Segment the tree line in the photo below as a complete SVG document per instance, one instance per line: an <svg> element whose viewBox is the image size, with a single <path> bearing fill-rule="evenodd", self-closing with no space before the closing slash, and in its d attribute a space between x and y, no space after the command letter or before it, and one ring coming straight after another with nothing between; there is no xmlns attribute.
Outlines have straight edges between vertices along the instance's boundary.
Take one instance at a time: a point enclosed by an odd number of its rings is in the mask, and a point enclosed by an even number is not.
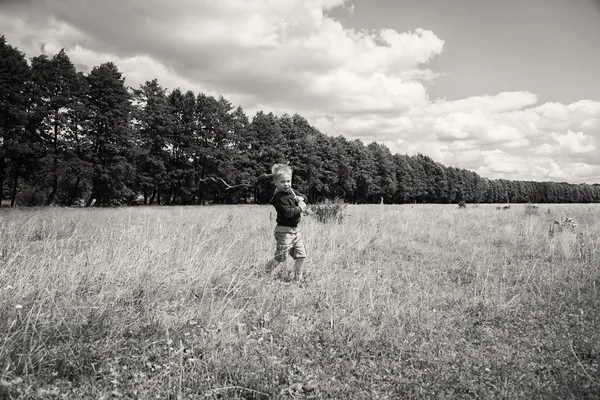
<svg viewBox="0 0 600 400"><path fill-rule="evenodd" d="M600 201L600 185L523 181L491 180L465 169L444 166L425 155L392 154L386 146L375 142L368 144L341 136L333 137L322 133L297 114L276 115L260 111L250 119L240 106L235 106L224 98L178 89L167 91L155 78L136 89L128 88L123 75L113 63L107 62L93 68L87 73L79 72L63 50L52 57L41 55L26 60L24 54L0 37L0 198L11 205L74 205L97 206L143 204L173 205L268 202L272 194L272 183L264 177L273 163L288 162L294 169L294 186L315 202L331 199L341 199L350 203L492 203L515 202L558 203ZM208 177L220 177L229 185L245 184L230 190L223 182Z"/></svg>

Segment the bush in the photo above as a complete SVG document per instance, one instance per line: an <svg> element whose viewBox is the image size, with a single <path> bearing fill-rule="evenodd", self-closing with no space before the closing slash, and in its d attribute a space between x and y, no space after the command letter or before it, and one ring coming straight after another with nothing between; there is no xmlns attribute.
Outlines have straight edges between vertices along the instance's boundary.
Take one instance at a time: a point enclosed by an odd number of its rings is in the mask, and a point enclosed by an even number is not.
<svg viewBox="0 0 600 400"><path fill-rule="evenodd" d="M342 223L344 216L344 212L343 212L347 205L341 200L337 199L333 201L327 200L325 202L316 204L309 205L307 208L308 214L314 216L318 222L324 223L333 222Z"/></svg>

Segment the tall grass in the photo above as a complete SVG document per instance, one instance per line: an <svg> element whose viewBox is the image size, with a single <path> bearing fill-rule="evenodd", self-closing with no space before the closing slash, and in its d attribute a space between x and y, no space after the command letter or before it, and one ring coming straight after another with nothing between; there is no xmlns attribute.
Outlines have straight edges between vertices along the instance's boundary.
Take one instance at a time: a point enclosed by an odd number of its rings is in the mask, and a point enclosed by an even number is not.
<svg viewBox="0 0 600 400"><path fill-rule="evenodd" d="M301 223L308 254L306 285L288 284L264 275L261 268L274 251L272 206L169 207L101 209L0 209L0 398L98 398L102 397L181 398L512 398L593 397L600 393L599 362L600 207L596 205L539 205L539 212L528 213L524 205L498 211L491 204L459 209L454 205L348 206L343 224L323 224L308 216ZM578 226L549 233L555 219L562 220L568 215Z"/></svg>

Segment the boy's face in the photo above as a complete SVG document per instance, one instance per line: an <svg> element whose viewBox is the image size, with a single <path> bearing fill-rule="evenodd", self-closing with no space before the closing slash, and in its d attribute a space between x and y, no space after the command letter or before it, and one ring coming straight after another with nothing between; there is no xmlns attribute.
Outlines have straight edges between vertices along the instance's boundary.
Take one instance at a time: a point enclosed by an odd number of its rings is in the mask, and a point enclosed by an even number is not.
<svg viewBox="0 0 600 400"><path fill-rule="evenodd" d="M292 175L290 174L284 174L276 177L274 180L275 185L278 190L278 191L289 192L291 189L292 179Z"/></svg>

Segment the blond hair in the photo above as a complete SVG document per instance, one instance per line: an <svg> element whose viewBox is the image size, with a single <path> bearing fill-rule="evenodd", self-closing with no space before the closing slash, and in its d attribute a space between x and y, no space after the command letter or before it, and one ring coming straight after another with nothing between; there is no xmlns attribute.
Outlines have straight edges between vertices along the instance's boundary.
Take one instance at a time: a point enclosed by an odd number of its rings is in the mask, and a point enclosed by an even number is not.
<svg viewBox="0 0 600 400"><path fill-rule="evenodd" d="M274 179L280 176L285 175L292 175L292 170L290 166L285 164L276 164L272 166L271 170Z"/></svg>

